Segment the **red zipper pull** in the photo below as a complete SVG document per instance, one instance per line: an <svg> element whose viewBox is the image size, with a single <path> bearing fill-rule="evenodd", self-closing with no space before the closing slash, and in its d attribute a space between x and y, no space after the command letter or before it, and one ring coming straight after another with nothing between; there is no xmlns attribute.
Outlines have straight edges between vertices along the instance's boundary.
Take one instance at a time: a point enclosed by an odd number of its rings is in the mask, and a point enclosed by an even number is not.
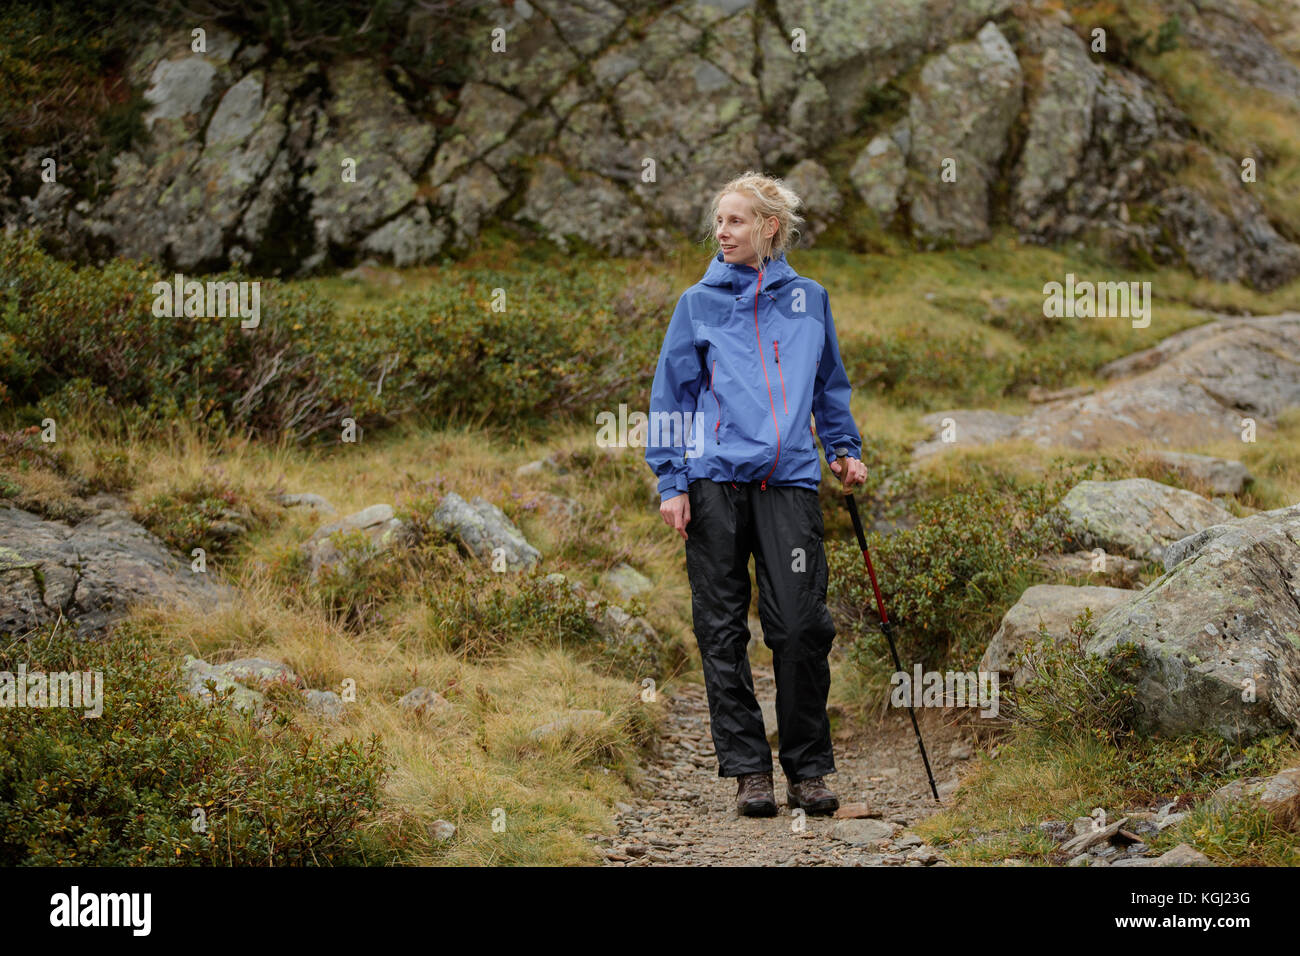
<svg viewBox="0 0 1300 956"><path fill-rule="evenodd" d="M775 361L779 364L779 348L778 350L779 342L776 340L774 340L774 351Z"/></svg>

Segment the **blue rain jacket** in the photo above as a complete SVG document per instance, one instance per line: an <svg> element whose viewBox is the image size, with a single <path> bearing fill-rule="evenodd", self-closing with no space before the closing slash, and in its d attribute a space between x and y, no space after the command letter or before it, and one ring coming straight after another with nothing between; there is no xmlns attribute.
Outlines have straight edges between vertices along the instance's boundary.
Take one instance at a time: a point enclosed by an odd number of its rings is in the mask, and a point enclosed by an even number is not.
<svg viewBox="0 0 1300 956"><path fill-rule="evenodd" d="M822 475L811 415L828 461L844 456L861 458L861 437L850 412L851 387L842 361L826 289L814 280L798 276L782 254L766 260L762 273L747 265L727 263L719 252L700 281L683 292L672 315L660 354L651 392L645 459L657 476L661 500L688 492L688 483L700 478L777 485L796 485L816 489Z"/></svg>

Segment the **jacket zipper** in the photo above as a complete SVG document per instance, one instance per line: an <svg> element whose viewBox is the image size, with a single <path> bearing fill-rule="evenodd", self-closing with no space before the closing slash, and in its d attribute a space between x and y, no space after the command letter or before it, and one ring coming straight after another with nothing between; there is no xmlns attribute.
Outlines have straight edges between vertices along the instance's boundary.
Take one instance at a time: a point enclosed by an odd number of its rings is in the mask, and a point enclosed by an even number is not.
<svg viewBox="0 0 1300 956"><path fill-rule="evenodd" d="M711 368L710 379L710 392L714 395L718 417L715 426L715 443L720 445L720 437L718 431L720 427L720 403L713 386L714 374L716 370L716 357Z"/></svg>
<svg viewBox="0 0 1300 956"><path fill-rule="evenodd" d="M786 394L784 385L783 374L780 364L779 358L778 341L774 339L774 356L780 378L783 398L783 412L788 415L788 406L786 400Z"/></svg>
<svg viewBox="0 0 1300 956"><path fill-rule="evenodd" d="M770 477L779 461L781 446L781 436L773 397L770 386L770 379L766 370L765 357L762 352L757 313L759 296L763 274L760 270L758 277L758 285L756 290L754 316L756 338L761 362L767 387L774 424L777 434L777 454L772 466L760 485L760 490L765 490L767 481Z"/></svg>

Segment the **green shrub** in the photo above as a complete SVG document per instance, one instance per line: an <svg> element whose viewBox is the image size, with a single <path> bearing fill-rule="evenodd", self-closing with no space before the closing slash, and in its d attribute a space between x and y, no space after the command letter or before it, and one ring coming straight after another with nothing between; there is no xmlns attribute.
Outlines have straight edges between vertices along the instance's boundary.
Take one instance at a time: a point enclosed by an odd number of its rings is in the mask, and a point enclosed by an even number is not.
<svg viewBox="0 0 1300 956"><path fill-rule="evenodd" d="M377 737L363 745L346 741L327 747L280 714L263 729L222 706L209 706L182 695L176 660L158 655L144 635L125 626L107 643L82 643L64 629L0 645L0 670L15 672L20 662L30 671L100 671L103 675L103 714L96 718L70 708L6 708L0 718L0 865L329 865L386 862L381 842L365 826L380 806L380 785L387 771ZM194 811L202 809L205 825L199 827Z"/></svg>
<svg viewBox="0 0 1300 956"><path fill-rule="evenodd" d="M1021 487L1000 475L962 490L913 504L916 525L886 536L869 532L868 544L888 616L895 625L900 655L930 668L973 665L1003 614L1037 575L1033 560L1059 540L1061 517L1055 507L1068 488L1096 471L1096 463L1090 461L1078 476L1054 465L1047 479ZM847 623L856 636L850 656L862 666L893 669L883 635L876 630L876 602L856 541L836 539L827 541L829 572L828 603L836 620Z"/></svg>
<svg viewBox="0 0 1300 956"><path fill-rule="evenodd" d="M153 284L160 277L142 264L123 261L78 269L47 256L30 236L0 238L0 335L15 346L0 355L0 379L8 384L10 400L32 416L93 414L98 420L120 419L145 432L180 417L218 432L231 429L267 438L335 438L347 417L364 429L414 414L486 425L518 437L518 427L546 428L557 418L592 423L596 409L616 409L620 401L638 408L655 364L662 328L604 303L617 303L621 282L617 269L566 268L456 271L429 292L409 295L388 305L340 317L313 284L261 281L261 327L243 330L238 318L174 318L153 316ZM506 311L493 311L494 289L506 290ZM248 280L231 271L208 281Z"/></svg>
<svg viewBox="0 0 1300 956"><path fill-rule="evenodd" d="M1114 655L1105 658L1085 653L1086 646L1096 632L1090 607L1071 623L1069 634L1057 641L1041 625L1037 636L1026 640L1024 648L1017 654L1013 666L1026 668L1021 681L1001 691L1001 716L1031 728L1048 739L1062 741L1086 734L1112 745L1131 732L1136 710L1136 686L1131 677L1137 648L1123 644Z"/></svg>
<svg viewBox="0 0 1300 956"><path fill-rule="evenodd" d="M188 556L194 548L202 548L211 556L229 551L240 534L267 522L268 516L258 503L256 497L234 486L218 471L212 471L177 490L156 494L145 503L137 518L175 551Z"/></svg>

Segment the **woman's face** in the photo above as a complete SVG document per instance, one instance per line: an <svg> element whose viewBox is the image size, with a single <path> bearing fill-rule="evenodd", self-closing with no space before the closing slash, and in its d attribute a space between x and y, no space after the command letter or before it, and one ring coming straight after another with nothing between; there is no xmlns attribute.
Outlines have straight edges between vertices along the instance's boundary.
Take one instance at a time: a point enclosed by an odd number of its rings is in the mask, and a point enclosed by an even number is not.
<svg viewBox="0 0 1300 956"><path fill-rule="evenodd" d="M750 200L742 194L733 192L724 195L719 203L719 210L715 225L715 235L727 263L747 264L757 270L760 265L758 252L753 244L753 233L756 220ZM770 217L764 231L767 239L776 233L777 223L776 217Z"/></svg>

